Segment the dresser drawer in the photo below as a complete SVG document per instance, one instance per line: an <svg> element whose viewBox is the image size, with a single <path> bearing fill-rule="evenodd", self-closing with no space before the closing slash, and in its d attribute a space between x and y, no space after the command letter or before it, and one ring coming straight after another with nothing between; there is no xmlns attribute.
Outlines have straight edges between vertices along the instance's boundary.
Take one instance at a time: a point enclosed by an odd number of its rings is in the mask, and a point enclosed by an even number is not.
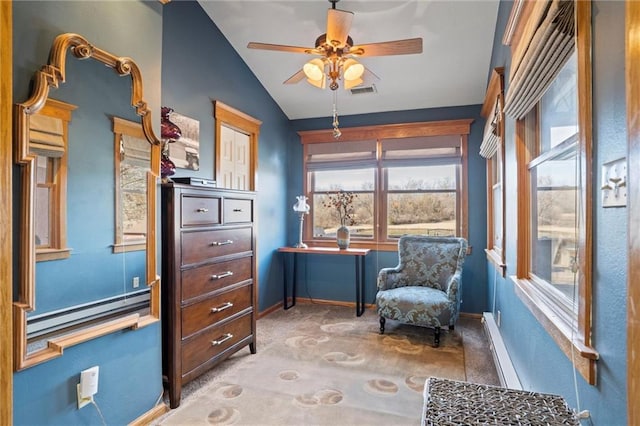
<svg viewBox="0 0 640 426"><path fill-rule="evenodd" d="M244 286L228 291L192 305L186 307L182 309L182 336L187 337L203 329L252 306L252 285L244 285Z"/></svg>
<svg viewBox="0 0 640 426"><path fill-rule="evenodd" d="M213 327L194 336L183 342L182 349L182 374L184 375L211 359L222 353L229 348L252 334L252 313L249 313L217 327Z"/></svg>
<svg viewBox="0 0 640 426"><path fill-rule="evenodd" d="M227 255L249 251L253 251L252 240L252 228L246 228L226 229L192 232L186 231L182 233L182 265L197 263L217 257Z"/></svg>
<svg viewBox="0 0 640 426"><path fill-rule="evenodd" d="M252 278L252 257L246 257L238 259L211 264L192 269L186 270L182 272L182 301L226 287L226 286Z"/></svg>
<svg viewBox="0 0 640 426"><path fill-rule="evenodd" d="M224 223L243 223L252 221L252 200L242 199L236 199L226 198L224 201Z"/></svg>
<svg viewBox="0 0 640 426"><path fill-rule="evenodd" d="M221 224L221 208L221 198L217 197L208 197L188 195L183 195L181 201L181 226L213 225L214 224Z"/></svg>

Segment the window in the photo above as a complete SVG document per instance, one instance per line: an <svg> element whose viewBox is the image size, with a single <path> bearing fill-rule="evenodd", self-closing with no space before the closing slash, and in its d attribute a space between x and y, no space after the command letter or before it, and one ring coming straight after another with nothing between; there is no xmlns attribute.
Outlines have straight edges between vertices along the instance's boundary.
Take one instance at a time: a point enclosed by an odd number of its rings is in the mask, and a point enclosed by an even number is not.
<svg viewBox="0 0 640 426"><path fill-rule="evenodd" d="M518 165L518 229L516 285L516 293L589 383L595 384L597 352L591 347L591 188L591 123L590 2L561 2L554 1L528 6L540 9L542 16L538 30L548 34L560 48L553 50L534 44L546 37L533 37L514 74L505 105L505 113L516 119L516 153ZM545 69L531 68L534 63L545 63ZM538 88L539 92L531 97L531 87Z"/></svg>
<svg viewBox="0 0 640 426"><path fill-rule="evenodd" d="M417 123L359 128L343 128L341 141L336 141L330 133L322 131L300 132L304 150L305 191L309 197L311 207L310 218L305 224L305 239L319 245L334 243L340 222L335 211L327 202L328 195L342 190L353 193L353 224L349 225L352 245L371 248L396 250L398 238L405 234L467 237L466 200L466 146L471 120L458 120L447 122Z"/></svg>
<svg viewBox="0 0 640 426"><path fill-rule="evenodd" d="M44 261L68 258L70 254L70 249L66 247L66 203L68 124L71 120L71 113L76 107L72 105L52 99L48 99L43 108L37 113L31 116L29 122L29 150L35 157L34 163L35 168L34 221L34 234L36 250L36 261Z"/></svg>
<svg viewBox="0 0 640 426"><path fill-rule="evenodd" d="M504 172L504 151L503 146L504 124L503 103L504 99L503 88L503 75L504 69L500 67L493 70L482 110L482 114L486 119L483 141L480 148L480 155L487 159L487 246L486 251L487 257L500 270L503 277L506 270L504 241L504 184L503 180Z"/></svg>
<svg viewBox="0 0 640 426"><path fill-rule="evenodd" d="M145 250L148 225L148 176L151 170L152 152L151 145L146 138L143 132L142 124L122 119L117 117L113 117L115 172L115 201L114 205L115 215L115 242L113 248L114 253L128 251Z"/></svg>

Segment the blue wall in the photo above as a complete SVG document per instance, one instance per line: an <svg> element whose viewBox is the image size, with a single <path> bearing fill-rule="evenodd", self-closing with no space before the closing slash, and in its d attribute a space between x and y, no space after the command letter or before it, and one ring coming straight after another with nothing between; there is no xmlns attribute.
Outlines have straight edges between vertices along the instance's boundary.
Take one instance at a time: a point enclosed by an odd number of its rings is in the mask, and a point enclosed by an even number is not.
<svg viewBox="0 0 640 426"><path fill-rule="evenodd" d="M95 398L109 424L126 424L152 408L162 393L160 324L156 323L135 331L121 331L66 349L62 357L14 374L14 421L16 425L57 424L101 424L96 408L90 406L78 411L76 391L80 371L95 365L100 365L99 391ZM82 142L72 154L81 157L106 136L107 143L103 147L107 155L102 162L93 163L91 171L83 170L77 161L69 173L83 176L90 189L69 187L68 202L69 245L75 250L72 258L80 256L83 260L76 263L72 276L65 272L66 279L55 283L38 283L37 306L40 311L54 309L65 303L77 303L99 298L111 293L112 289L98 288L95 284L101 276L100 265L106 266L103 256L100 261L87 261L96 254L86 250L89 235L104 245L113 244L113 138L108 110L102 110L98 123L82 131L82 117L90 114L88 104L73 96L74 91L98 100L104 105L122 100L125 118L135 117L130 102L130 77L118 77L116 73L93 61L81 62L68 53L68 83L51 92L51 97L66 100L80 106L73 116L71 137ZM144 78L144 97L153 111L160 111L160 71L162 27L161 4L157 2L13 2L14 58L14 102L27 100L32 74L48 61L49 50L55 37L61 33L74 32L82 35L95 45L116 55L132 57L140 67ZM78 205L76 201L80 192L96 196L91 205ZM106 92L89 92L79 84L88 84L94 88L109 87ZM109 260L117 258L122 264L122 256L107 254ZM47 262L46 268L55 268L60 262ZM155 127L159 130L159 115L154 114ZM97 188L96 183L109 181L107 185ZM77 285L70 290L67 285L71 280ZM17 194L13 205L20 205ZM88 226L84 230L72 225ZM80 82L78 73L85 78Z"/></svg>
<svg viewBox="0 0 640 426"><path fill-rule="evenodd" d="M597 385L591 387L577 371L574 379L574 369L570 361L515 294L513 281L496 274L492 264L488 262L487 275L489 286L489 310L501 311L501 332L524 389L563 395L572 407L590 410L593 424L612 425L626 425L626 389L626 330L627 208L602 208L600 194L601 164L626 156L627 146L624 71L624 2L597 1L593 3L592 29L593 33L593 211L594 222L593 237L593 344L600 355L597 365ZM507 276L515 274L516 262L517 205L512 200L517 200L517 175L513 120L506 119L506 171L505 175L506 205L506 230ZM500 44L512 2L502 2L500 6L491 67L505 66L507 89L510 60L509 48ZM495 308L493 303L495 289Z"/></svg>
<svg viewBox="0 0 640 426"><path fill-rule="evenodd" d="M484 250L486 246L486 163L478 154L482 138L484 119L480 115L481 105L402 111L346 116L340 116L340 124L341 128L409 122L419 122L462 119L474 119L468 139L468 168L469 242L473 252L466 258L463 273L463 299L461 310L468 313L480 313L487 309L486 265ZM349 302L355 302L355 287L349 283L353 282L354 268L352 259L345 259L335 256L305 256L301 261L298 295L315 299L337 300ZM396 266L398 262L397 252L374 251L367 256L365 264L365 303L375 303L377 271L384 267ZM287 189L287 199L292 200L303 191L303 169L302 146L299 142L290 148L292 168ZM315 119L297 120L291 121L296 131L324 129L331 127L331 117ZM298 234L297 221L289 220L289 244L297 242ZM334 271L329 276L327 270Z"/></svg>
<svg viewBox="0 0 640 426"><path fill-rule="evenodd" d="M282 301L281 266L273 255L274 250L286 243L286 213L288 201L286 192L278 188L286 188L289 148L297 140L297 136L292 130L288 119L206 14L197 2L171 2L163 7L163 42L162 103L179 113L200 121L200 169L196 172L178 168L175 176L195 176L214 178L214 135L213 100L218 100L262 121L260 132L258 154L257 204L258 218L257 245L259 310L264 310Z"/></svg>
<svg viewBox="0 0 640 426"><path fill-rule="evenodd" d="M273 250L297 241L297 220L290 208L302 189L302 149L295 131L328 128L330 118L289 121L196 2L172 2L162 7L156 0L145 2L14 2L14 102L26 100L31 75L46 62L52 39L62 32L77 32L108 51L134 58L144 73L145 97L155 112L164 104L177 112L200 121L200 170L192 175L214 177L214 126L212 100L219 100L262 121L259 150L258 203L258 230L259 310L263 310L281 302L282 271ZM579 396L582 408L591 410L594 424L619 425L626 424L626 237L626 209L602 209L598 193L594 200L594 343L601 356L598 366L598 385L590 386L577 374L577 397L571 364L514 293L512 281L500 278L482 252L486 244L486 211L485 162L477 155L484 121L479 117L480 105L451 108L396 112L341 117L342 127L407 122L475 118L469 140L469 240L474 252L465 260L463 311L477 313L495 308L502 311L501 330L523 385L528 389L561 394L575 407ZM97 424L100 420L92 406L77 411L75 389L81 369L101 365L100 390L96 397L108 424L126 424L153 407L161 391L161 357L160 328L157 324L135 331L118 332L71 348L62 357L14 374L14 424ZM624 96L624 2L594 2L594 187L598 188L600 166L627 153ZM328 268L350 278L354 264L348 259L308 258L302 266L299 296L353 302L353 285L323 278ZM373 302L377 269L398 263L395 252L379 252L369 255L366 262L366 303ZM509 50L500 43L512 2L501 2L491 66L505 66L508 82ZM507 274L514 273L516 261L516 205L507 201L506 212ZM507 200L517 199L515 148L507 142L505 187ZM507 141L513 141L514 124L507 120ZM154 124L159 130L159 116L154 114ZM178 177L188 171L178 169Z"/></svg>

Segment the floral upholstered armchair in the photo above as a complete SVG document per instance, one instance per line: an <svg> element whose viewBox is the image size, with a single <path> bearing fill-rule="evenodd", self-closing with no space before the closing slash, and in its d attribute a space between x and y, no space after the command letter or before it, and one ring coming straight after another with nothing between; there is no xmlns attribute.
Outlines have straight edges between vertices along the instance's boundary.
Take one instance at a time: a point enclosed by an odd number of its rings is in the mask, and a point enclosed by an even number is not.
<svg viewBox="0 0 640 426"><path fill-rule="evenodd" d="M380 334L384 333L386 318L408 324L434 328L434 346L439 346L441 327L448 326L452 331L458 318L461 299L461 281L462 269L467 249L467 242L464 238L450 237L433 237L418 235L407 235L400 238L398 245L399 264L394 268L382 268L378 274L376 304L380 320Z"/></svg>

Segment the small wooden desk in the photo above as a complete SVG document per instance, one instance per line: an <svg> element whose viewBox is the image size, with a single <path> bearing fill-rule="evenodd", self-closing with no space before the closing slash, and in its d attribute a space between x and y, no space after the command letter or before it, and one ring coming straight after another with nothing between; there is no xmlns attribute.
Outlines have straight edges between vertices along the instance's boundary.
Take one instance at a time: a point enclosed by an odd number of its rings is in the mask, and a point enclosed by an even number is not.
<svg viewBox="0 0 640 426"><path fill-rule="evenodd" d="M364 280L365 274L364 261L365 257L370 251L370 249L359 249L353 248L343 249L328 247L312 247L306 248L284 247L280 247L277 252L283 253L282 257L283 269L284 309L286 310L296 305L297 267L297 260L298 254L338 255L342 255L353 256L355 260L355 287L356 309L356 315L361 316L364 311ZM286 253L293 253L293 274L292 297L292 303L288 306L288 287L286 257Z"/></svg>

